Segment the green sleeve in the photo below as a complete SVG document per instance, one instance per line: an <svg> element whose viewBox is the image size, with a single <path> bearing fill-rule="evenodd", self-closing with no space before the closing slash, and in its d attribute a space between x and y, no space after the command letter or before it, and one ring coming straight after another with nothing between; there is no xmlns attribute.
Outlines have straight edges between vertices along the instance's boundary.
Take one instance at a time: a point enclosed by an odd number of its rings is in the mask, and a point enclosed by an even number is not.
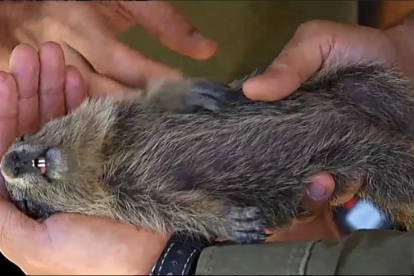
<svg viewBox="0 0 414 276"><path fill-rule="evenodd" d="M220 245L207 248L203 251L198 262L196 275L331 275L413 275L414 271L413 260L414 233L410 232L403 232L387 230L361 230L353 233L343 240L339 241L294 241L247 245Z"/></svg>

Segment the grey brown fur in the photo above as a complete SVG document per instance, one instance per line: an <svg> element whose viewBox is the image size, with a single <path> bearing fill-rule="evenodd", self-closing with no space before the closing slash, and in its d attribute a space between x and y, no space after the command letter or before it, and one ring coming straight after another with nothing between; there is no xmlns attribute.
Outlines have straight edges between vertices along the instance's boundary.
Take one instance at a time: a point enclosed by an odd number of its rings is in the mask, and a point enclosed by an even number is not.
<svg viewBox="0 0 414 276"><path fill-rule="evenodd" d="M217 236L239 242L254 242L264 239L264 226L283 227L302 212L300 204L303 188L313 174L322 171L329 171L337 181L336 194L344 192L354 180L363 179L361 195L372 198L393 216L400 212L411 213L414 196L414 98L410 84L394 70L363 63L322 71L291 96L276 102L263 102L247 100L239 88L234 91L211 81L187 80L180 82L160 82L148 90L148 97L144 100L135 95L129 98L89 100L69 115L51 121L38 132L15 142L3 159L2 166L8 189L17 206L32 216L44 217L57 212L71 212L110 217L162 232L182 232L213 238ZM21 164L45 152L48 165L46 175ZM21 166L19 171L12 172L14 166Z"/></svg>

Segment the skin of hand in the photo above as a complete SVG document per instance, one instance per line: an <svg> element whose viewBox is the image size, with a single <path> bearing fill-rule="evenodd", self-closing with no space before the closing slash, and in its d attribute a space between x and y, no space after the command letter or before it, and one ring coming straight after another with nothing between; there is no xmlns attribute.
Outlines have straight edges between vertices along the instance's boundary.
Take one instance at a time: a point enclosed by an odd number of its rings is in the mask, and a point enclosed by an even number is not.
<svg viewBox="0 0 414 276"><path fill-rule="evenodd" d="M147 274L164 247L168 237L105 219L63 214L54 216L42 222L34 221L22 214L9 202L4 187L0 204L0 225L1 229L0 250L11 260L29 274ZM304 81L320 68L342 60L358 60L361 56L390 64L405 60L410 54L411 45L400 36L412 29L409 18L404 24L383 32L378 30L329 22L314 21L301 26L295 36L265 74L245 83L244 90L246 95L253 99L266 100L277 100L291 93ZM41 47L38 54L25 44L14 49L10 62L10 75L4 72L0 73L0 97L5 100L0 103L0 128L6 131L0 131L0 156L4 153L17 135L35 130L48 119L58 116L75 107L81 102L87 90L80 73L73 66L65 66L63 55L54 44L46 44ZM334 183L330 174L322 173L314 177L313 184L304 190L304 205L315 215L295 221L289 229L276 232L267 241L276 241L327 238L340 238L340 233L332 219L328 203L334 190ZM341 203L350 199L360 185L356 182L352 191L340 198ZM303 43L312 49L321 49L321 51L306 51L307 47L300 47ZM409 66L401 63L401 67L410 75ZM378 45L379 48L371 49L369 45ZM307 70L301 63L309 65ZM40 83L36 82L40 74Z"/></svg>
<svg viewBox="0 0 414 276"><path fill-rule="evenodd" d="M148 274L164 248L169 237L108 219L74 214L57 214L43 221L33 220L23 214L9 202L3 179L0 174L0 251L27 274L48 275L106 274L139 275ZM83 77L77 68L66 64L62 48L56 43L49 42L40 46L38 52L34 47L24 44L18 45L13 51L10 58L9 73L0 72L0 108L0 157L4 154L17 136L36 131L46 122L55 117L64 115L79 105L88 93ZM311 211L317 214L311 221L326 220L326 216L321 216L319 211L332 196L334 185L328 178L316 177L313 184L304 190L304 205ZM314 231L308 231L306 220L294 222L292 229L281 230L270 237L268 241L277 241L326 237L337 238L338 234L334 225L330 223L331 228L326 228L327 223L319 223L322 227L313 227Z"/></svg>
<svg viewBox="0 0 414 276"><path fill-rule="evenodd" d="M183 13L169 1L105 1L79 2L43 1L13 2L5 1L0 3L0 70L7 71L9 62L8 58L14 47L22 43L30 44L37 47L48 41L53 41L59 44L64 52L66 64L75 66L81 71L88 91L92 95L123 90L131 86L145 86L148 79L160 76L181 77L181 73L159 62L147 58L137 51L129 47L117 39L116 35L137 25L141 25L150 35L154 36L165 46L174 52L200 60L208 59L214 55L217 49L217 44L213 41L202 36Z"/></svg>
<svg viewBox="0 0 414 276"><path fill-rule="evenodd" d="M21 268L27 274L36 275L86 275L143 275L148 273L164 248L169 237L143 229L138 229L132 225L124 224L108 219L71 214L61 214L53 216L41 222L29 218L18 210L9 202L3 179L0 174L0 250L10 260ZM87 92L83 77L75 67L66 65L62 50L57 44L48 42L40 46L38 52L29 45L21 44L13 50L10 60L10 73L0 72L0 143L0 155L1 157L18 135L35 131L44 123L54 117L64 115L68 111L77 107L85 97Z"/></svg>
<svg viewBox="0 0 414 276"><path fill-rule="evenodd" d="M319 70L328 66L359 61L363 59L388 65L397 65L406 76L414 81L414 69L411 64L414 59L414 40L412 36L414 29L414 13L410 12L405 19L394 27L385 30L353 25L347 25L335 22L315 20L302 24L297 30L293 37L263 74L251 79L244 83L243 90L246 96L254 100L274 101L284 98L296 90L304 82ZM331 175L325 172L315 175L315 180L309 190L316 189L316 194L323 194L322 190L325 188L325 196L319 201L311 201L309 210L315 209L314 216L303 218L298 218L289 229L275 233L268 241L275 241L323 238L330 238L337 239L343 236L333 221L331 210L328 199L331 195L335 184ZM342 204L351 199L358 190L362 183L352 183L348 194L338 197L337 203Z"/></svg>
<svg viewBox="0 0 414 276"><path fill-rule="evenodd" d="M122 91L126 87L122 84L133 85L139 85L145 82L149 78L168 75L175 76L178 72L161 64L146 58L136 51L131 49L116 39L115 35L137 24L141 25L151 34L159 38L160 42L172 50L184 55L203 60L212 56L217 48L216 43L201 36L182 13L171 4L165 1L127 2L101 2L85 3L42 1L44 2L0 2L0 26L4 26L4 30L0 34L0 57L8 57L14 47L20 43L29 43L38 47L44 42L51 40L57 42L63 50L66 64L76 66L84 77L85 88L91 96L114 91ZM31 101L38 101L37 107L28 109L22 114L18 114L19 120L17 126L19 130L26 129L31 131L53 115L58 116L62 114L63 109L56 105L48 105L48 102L57 100L48 96L40 96L39 99L21 100L19 104L23 106L32 104ZM331 197L334 185L332 177L322 175L316 183L304 191L304 202L311 202L308 210L316 215L320 209L320 202L325 202ZM8 67L8 59L0 59L0 69L7 71ZM40 95L46 95L49 87L41 81ZM318 230L310 233L326 236L333 236L337 237L337 233L331 234ZM65 101L71 101L70 97L76 94L68 94ZM16 80L23 83L28 80Z"/></svg>

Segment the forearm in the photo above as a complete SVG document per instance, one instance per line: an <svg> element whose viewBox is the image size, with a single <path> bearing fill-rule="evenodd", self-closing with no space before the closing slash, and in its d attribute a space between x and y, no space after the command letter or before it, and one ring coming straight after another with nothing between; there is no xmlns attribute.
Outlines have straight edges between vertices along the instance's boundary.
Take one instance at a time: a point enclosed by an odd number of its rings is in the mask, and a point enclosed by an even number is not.
<svg viewBox="0 0 414 276"><path fill-rule="evenodd" d="M409 232L401 232L386 230L376 230L372 231L359 231L355 232L342 241L302 241L271 243L256 245L240 245L218 246L206 248L202 253L198 262L196 275L308 275L349 275L353 274L366 275L411 275L413 268L413 258L414 234Z"/></svg>

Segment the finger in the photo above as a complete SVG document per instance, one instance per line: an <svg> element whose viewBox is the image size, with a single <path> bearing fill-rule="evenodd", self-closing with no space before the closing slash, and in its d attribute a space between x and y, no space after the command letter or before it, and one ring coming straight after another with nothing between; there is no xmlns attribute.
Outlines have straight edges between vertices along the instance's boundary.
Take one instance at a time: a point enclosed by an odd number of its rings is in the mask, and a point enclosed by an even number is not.
<svg viewBox="0 0 414 276"><path fill-rule="evenodd" d="M0 200L4 200L8 201L9 199L9 194L5 186L5 181L1 173L0 174Z"/></svg>
<svg viewBox="0 0 414 276"><path fill-rule="evenodd" d="M284 98L299 88L301 84L307 80L322 66L323 62L329 54L332 42L330 41L329 36L317 37L303 41L301 37L293 38L292 40L270 66L263 75L258 76L246 81L243 85L243 90L246 96L254 100L274 101Z"/></svg>
<svg viewBox="0 0 414 276"><path fill-rule="evenodd" d="M17 93L17 87L16 83L14 79L10 74L0 71L0 136L0 157L4 155L4 154L13 142L16 136L17 128L17 104L18 100ZM0 198L8 198L8 194L4 186L4 180L0 173Z"/></svg>
<svg viewBox="0 0 414 276"><path fill-rule="evenodd" d="M303 208L312 215L316 215L324 209L329 203L333 195L335 188L335 183L333 178L328 172L322 172L312 177L310 184L305 187L304 196L301 201ZM303 222L309 221L313 217L308 216L300 220Z"/></svg>
<svg viewBox="0 0 414 276"><path fill-rule="evenodd" d="M17 93L18 97L17 135L21 135L25 133L30 133L36 131L39 126L39 120L38 93L37 95L39 76L39 58L36 49L29 45L25 44L19 44L13 51L11 55L9 67L10 67L10 72L13 76L16 82L18 91Z"/></svg>
<svg viewBox="0 0 414 276"><path fill-rule="evenodd" d="M28 217L21 212L11 203L0 198L0 251L8 258L12 261L22 266L27 260L26 256L30 256L30 260L38 254L38 250L36 250L36 242L48 239L41 224L38 223L34 220Z"/></svg>
<svg viewBox="0 0 414 276"><path fill-rule="evenodd" d="M66 66L66 76L64 94L65 92L65 99L66 107L67 111L72 110L78 107L86 97L87 93L86 85L81 73L76 67L68 65L70 66Z"/></svg>
<svg viewBox="0 0 414 276"><path fill-rule="evenodd" d="M104 76L99 75L95 73L91 73L87 79L88 95L91 97L102 97L110 94L114 95L118 95L138 92L139 90L131 87L127 87L111 79Z"/></svg>
<svg viewBox="0 0 414 276"><path fill-rule="evenodd" d="M100 97L107 94L120 93L134 91L134 88L129 88L109 78L102 75L97 74L94 69L88 61L79 53L68 45L64 43L63 48L64 54L68 65L74 67L79 71L81 76L84 81L85 88L88 96L94 97L98 96Z"/></svg>
<svg viewBox="0 0 414 276"><path fill-rule="evenodd" d="M177 78L181 77L181 73L176 70L153 60L147 58L134 49L122 43L112 34L106 30L95 31L98 27L93 26L93 34L86 34L67 43L74 52L90 64L93 71L103 76L121 83L133 86L145 86L148 79L152 78L163 77ZM92 35L96 38L92 41L85 38ZM96 46L90 46L92 43ZM100 45L106 45L102 48ZM100 33L97 36L96 32Z"/></svg>
<svg viewBox="0 0 414 276"><path fill-rule="evenodd" d="M21 213L14 205L7 201L7 193L4 187L4 179L0 177L0 251L10 259L14 260L19 257L16 254L23 256L22 252L28 253L33 249L32 244L29 239L32 235L32 231L37 227L35 222ZM17 118L18 100L17 85L12 75L4 72L0 72L0 97L3 101L0 101L0 155L2 157L14 140L17 130Z"/></svg>
<svg viewBox="0 0 414 276"><path fill-rule="evenodd" d="M39 51L40 65L39 97L40 115L40 123L43 124L53 118L61 116L65 114L65 100L64 96L65 76L65 63L63 51L58 44L51 42L47 42L41 46Z"/></svg>
<svg viewBox="0 0 414 276"><path fill-rule="evenodd" d="M12 49L11 49L5 45L0 45L0 57L2 57L0 60L0 71L10 72L9 71L9 66L10 58L12 51Z"/></svg>
<svg viewBox="0 0 414 276"><path fill-rule="evenodd" d="M336 225L333 220L331 213L330 204L335 188L335 183L333 178L328 172L321 172L314 176L313 176L309 185L305 187L304 196L301 201L302 206L309 214L295 218L292 222L289 228L282 228L274 232L270 230L267 232L272 235L267 241L305 240L314 239L340 239L340 234Z"/></svg>
<svg viewBox="0 0 414 276"><path fill-rule="evenodd" d="M10 146L16 137L17 123L17 98L18 100L17 92L17 88L16 83L13 77L9 74L4 72L0 72L0 133L0 157L4 154Z"/></svg>
<svg viewBox="0 0 414 276"><path fill-rule="evenodd" d="M135 15L136 21L146 29L146 31L159 39L161 43L170 49L184 55L203 60L213 56L217 49L217 44L213 41L202 36L190 22L188 18L177 8L172 4L166 1L156 1L152 2L121 2L121 7Z"/></svg>
<svg viewBox="0 0 414 276"><path fill-rule="evenodd" d="M283 98L295 91L321 68L333 65L344 64L364 60L373 61L387 65L391 65L395 60L396 51L394 45L387 39L382 31L374 28L364 27L326 21L315 20L303 24L298 28L293 37L280 54L269 67L265 74L251 79L246 82L243 87L244 92L250 99L273 101ZM377 47L370 47L374 43Z"/></svg>

